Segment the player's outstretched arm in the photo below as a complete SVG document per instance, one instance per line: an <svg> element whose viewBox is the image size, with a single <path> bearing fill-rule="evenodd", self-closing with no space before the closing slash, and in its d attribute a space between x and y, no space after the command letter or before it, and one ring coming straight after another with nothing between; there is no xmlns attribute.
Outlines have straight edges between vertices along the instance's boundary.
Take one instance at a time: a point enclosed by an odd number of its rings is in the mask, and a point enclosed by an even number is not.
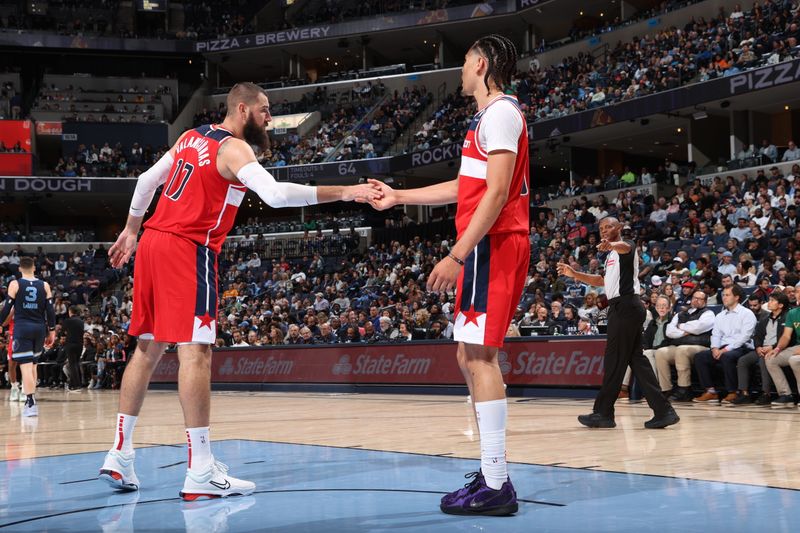
<svg viewBox="0 0 800 533"><path fill-rule="evenodd" d="M397 205L443 205L457 202L458 193L458 179L453 180L421 188L405 190L396 190L379 180L369 179L368 183L380 189L383 197L369 202L376 210L384 210Z"/></svg>
<svg viewBox="0 0 800 533"><path fill-rule="evenodd" d="M355 201L364 203L383 197L380 188L370 184L362 184L351 186L320 186L316 187L284 182L277 182L271 174L258 163L251 147L245 142L239 139L231 139L221 146L218 152L217 166L222 176L231 181L241 183L254 192L266 203L274 208L289 207L300 207L336 201Z"/></svg>

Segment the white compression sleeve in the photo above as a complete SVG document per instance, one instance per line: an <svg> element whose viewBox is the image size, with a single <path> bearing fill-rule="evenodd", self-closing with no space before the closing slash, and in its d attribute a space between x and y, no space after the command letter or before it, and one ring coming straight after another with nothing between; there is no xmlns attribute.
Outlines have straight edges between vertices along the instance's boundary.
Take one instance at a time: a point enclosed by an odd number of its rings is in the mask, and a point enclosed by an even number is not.
<svg viewBox="0 0 800 533"><path fill-rule="evenodd" d="M144 215L152 200L156 190L159 186L165 183L171 169L174 159L169 151L151 167L140 175L138 179L131 203L129 213L134 216L140 217Z"/></svg>
<svg viewBox="0 0 800 533"><path fill-rule="evenodd" d="M273 208L290 207L301 207L318 204L316 187L276 181L272 175L257 162L252 162L243 166L237 174L237 178L249 189L253 191L266 203Z"/></svg>

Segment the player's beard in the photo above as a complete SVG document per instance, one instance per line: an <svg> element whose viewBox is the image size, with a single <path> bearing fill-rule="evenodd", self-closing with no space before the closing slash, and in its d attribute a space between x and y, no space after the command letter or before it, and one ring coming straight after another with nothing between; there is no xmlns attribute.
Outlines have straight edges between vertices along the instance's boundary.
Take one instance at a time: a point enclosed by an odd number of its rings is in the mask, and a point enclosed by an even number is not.
<svg viewBox="0 0 800 533"><path fill-rule="evenodd" d="M244 126L243 135L246 142L252 146L256 147L261 152L265 152L269 151L270 143L265 127L258 125L254 119L254 115L252 113L248 118Z"/></svg>

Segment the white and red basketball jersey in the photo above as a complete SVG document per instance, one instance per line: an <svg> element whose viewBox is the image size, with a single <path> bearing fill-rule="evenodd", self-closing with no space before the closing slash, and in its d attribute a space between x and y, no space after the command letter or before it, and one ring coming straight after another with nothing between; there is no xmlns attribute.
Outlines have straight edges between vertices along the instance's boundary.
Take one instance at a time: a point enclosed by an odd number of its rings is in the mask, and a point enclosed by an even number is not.
<svg viewBox="0 0 800 533"><path fill-rule="evenodd" d="M221 176L217 169L217 152L220 146L233 137L232 133L216 125L204 125L191 131L182 138L177 146L175 159L154 215L145 223L144 227L185 237L218 253L234 222L237 211L246 193L246 187L233 184Z"/></svg>
<svg viewBox="0 0 800 533"><path fill-rule="evenodd" d="M514 151L517 155L507 201L493 226L487 234L514 233L518 232L527 234L529 230L529 152L527 126L524 116L515 97L506 95L500 95L489 102L487 106L474 115L463 145L459 177L458 200L456 219L457 235L461 236L468 226L473 214L487 189L486 180L489 152L500 149Z"/></svg>

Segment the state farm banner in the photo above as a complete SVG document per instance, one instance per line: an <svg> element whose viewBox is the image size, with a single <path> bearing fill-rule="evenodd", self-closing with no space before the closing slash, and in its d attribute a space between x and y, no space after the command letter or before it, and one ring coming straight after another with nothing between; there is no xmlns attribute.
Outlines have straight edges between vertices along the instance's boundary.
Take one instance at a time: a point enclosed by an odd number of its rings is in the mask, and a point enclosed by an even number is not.
<svg viewBox="0 0 800 533"><path fill-rule="evenodd" d="M456 363L454 342L422 342L394 344L344 344L325 346L300 346L269 348L235 348L215 349L212 361L212 383L321 383L364 384L453 385L463 384L463 377ZM500 367L506 383L512 385L547 386L599 386L602 381L605 338L595 337L581 340L509 340L499 354ZM172 352L164 355L152 378L155 383L177 383L178 369L177 355Z"/></svg>

